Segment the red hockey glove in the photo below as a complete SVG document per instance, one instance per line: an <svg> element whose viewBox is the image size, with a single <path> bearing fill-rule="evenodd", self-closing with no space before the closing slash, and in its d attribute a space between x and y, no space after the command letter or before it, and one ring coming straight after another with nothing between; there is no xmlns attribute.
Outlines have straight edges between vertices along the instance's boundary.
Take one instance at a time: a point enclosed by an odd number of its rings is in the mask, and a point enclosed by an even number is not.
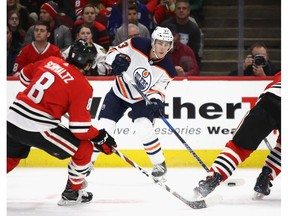
<svg viewBox="0 0 288 216"><path fill-rule="evenodd" d="M112 70L113 74L117 76L117 75L121 75L122 73L122 72L126 71L130 64L131 60L129 56L125 54L121 53L120 53L118 54L117 54L111 66L112 68Z"/></svg>
<svg viewBox="0 0 288 216"><path fill-rule="evenodd" d="M112 154L113 152L113 148L117 147L117 145L113 137L108 134L105 129L101 129L100 131L99 129L99 135L94 138L90 140L94 143L94 146L100 151L108 155Z"/></svg>

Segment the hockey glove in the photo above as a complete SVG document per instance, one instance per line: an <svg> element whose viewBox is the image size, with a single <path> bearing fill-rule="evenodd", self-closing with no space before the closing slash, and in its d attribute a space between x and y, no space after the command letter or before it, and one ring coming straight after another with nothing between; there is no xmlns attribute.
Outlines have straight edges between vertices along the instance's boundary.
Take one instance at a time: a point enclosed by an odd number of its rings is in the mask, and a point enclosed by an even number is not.
<svg viewBox="0 0 288 216"><path fill-rule="evenodd" d="M163 112L164 111L164 107L162 101L158 99L153 98L150 100L152 103L147 105L147 106L149 110L150 111L148 111L150 115L151 115L155 118L159 118Z"/></svg>
<svg viewBox="0 0 288 216"><path fill-rule="evenodd" d="M126 71L130 64L131 60L129 56L125 54L121 53L117 54L112 64L112 70L113 74L117 76L117 75L121 75L122 73L122 72Z"/></svg>
<svg viewBox="0 0 288 216"><path fill-rule="evenodd" d="M113 152L113 148L117 147L117 145L113 137L108 134L105 129L101 129L100 131L99 129L99 135L89 141L92 141L94 144L95 148L96 148L100 151L108 155L112 154Z"/></svg>

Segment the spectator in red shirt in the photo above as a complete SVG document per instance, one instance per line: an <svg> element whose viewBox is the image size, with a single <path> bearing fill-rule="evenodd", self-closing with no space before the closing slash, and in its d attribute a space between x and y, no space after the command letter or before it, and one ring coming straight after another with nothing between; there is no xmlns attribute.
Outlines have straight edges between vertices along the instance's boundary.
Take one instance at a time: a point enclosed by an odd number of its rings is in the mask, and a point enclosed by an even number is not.
<svg viewBox="0 0 288 216"><path fill-rule="evenodd" d="M72 35L73 39L76 39L76 32L79 25L84 24L90 26L93 36L93 41L101 46L102 46L107 50L109 49L110 43L110 38L107 31L106 27L96 20L96 12L95 7L91 4L87 4L83 9L83 15L82 19L78 20L75 21L72 30Z"/></svg>
<svg viewBox="0 0 288 216"><path fill-rule="evenodd" d="M176 71L178 76L198 76L199 74L199 67L194 53L192 49L187 45L181 43L180 40L180 36L176 25L172 24L167 24L166 27L169 28L173 35L174 39L174 46L173 48L168 54L172 60L175 66Z"/></svg>
<svg viewBox="0 0 288 216"><path fill-rule="evenodd" d="M70 29L66 26L60 23L57 19L58 12L59 8L58 9L58 4L52 1L48 1L47 3L42 4L41 8L40 9L39 20L43 20L44 21L49 22L50 28L50 33L51 33L48 39L49 42L55 45L60 49L63 50L65 49L72 44L72 37ZM24 46L30 43L34 40L33 35L34 37L34 26L35 25L31 26L27 32L26 37L24 42Z"/></svg>
<svg viewBox="0 0 288 216"><path fill-rule="evenodd" d="M153 21L155 25L161 25L161 23L165 20L175 16L175 4L176 0L161 0L160 2L155 8L153 16Z"/></svg>
<svg viewBox="0 0 288 216"><path fill-rule="evenodd" d="M24 47L23 48L20 52L15 61L15 62L12 75L15 76L19 76L20 72L22 68L30 63L34 63L35 62L46 58L50 56L62 57L60 50L58 47L48 42L48 38L50 35L50 26L48 22L42 21L41 20L36 22L34 29L34 35L35 41L32 42Z"/></svg>
<svg viewBox="0 0 288 216"><path fill-rule="evenodd" d="M95 7L97 14L105 15L109 16L110 15L111 7L119 1L117 0L73 0L74 8L77 19L81 19L83 14L82 13L83 8L88 4L93 4ZM159 0L156 0L157 1Z"/></svg>

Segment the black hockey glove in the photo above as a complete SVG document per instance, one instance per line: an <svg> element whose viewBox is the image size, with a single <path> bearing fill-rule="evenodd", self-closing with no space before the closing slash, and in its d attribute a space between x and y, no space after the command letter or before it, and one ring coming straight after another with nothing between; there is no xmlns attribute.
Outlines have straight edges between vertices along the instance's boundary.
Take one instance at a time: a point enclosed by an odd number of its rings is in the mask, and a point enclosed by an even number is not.
<svg viewBox="0 0 288 216"><path fill-rule="evenodd" d="M100 151L108 155L112 154L113 152L113 148L117 147L117 145L113 137L108 134L105 129L101 129L100 131L99 129L99 135L94 138L89 141L91 141L93 142L95 147Z"/></svg>
<svg viewBox="0 0 288 216"><path fill-rule="evenodd" d="M125 54L121 53L117 54L112 64L112 70L113 74L117 76L117 75L121 75L122 73L122 72L126 71L130 64L131 60L129 56Z"/></svg>
<svg viewBox="0 0 288 216"><path fill-rule="evenodd" d="M151 115L155 118L159 118L163 112L164 111L164 107L162 101L158 99L153 98L150 100L152 103L147 105L147 106L149 110L150 111L148 111L150 115Z"/></svg>

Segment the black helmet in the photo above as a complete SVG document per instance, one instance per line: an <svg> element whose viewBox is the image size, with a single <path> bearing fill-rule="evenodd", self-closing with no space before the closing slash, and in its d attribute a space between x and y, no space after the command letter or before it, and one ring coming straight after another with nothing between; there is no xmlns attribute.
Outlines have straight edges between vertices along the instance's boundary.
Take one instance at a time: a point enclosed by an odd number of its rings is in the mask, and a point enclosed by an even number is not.
<svg viewBox="0 0 288 216"><path fill-rule="evenodd" d="M67 62L71 63L72 64L81 69L84 69L89 63L93 64L93 62L96 56L97 52L96 48L95 47L92 43L87 42L84 40L80 39L78 40L77 40L71 45L67 60Z"/></svg>

